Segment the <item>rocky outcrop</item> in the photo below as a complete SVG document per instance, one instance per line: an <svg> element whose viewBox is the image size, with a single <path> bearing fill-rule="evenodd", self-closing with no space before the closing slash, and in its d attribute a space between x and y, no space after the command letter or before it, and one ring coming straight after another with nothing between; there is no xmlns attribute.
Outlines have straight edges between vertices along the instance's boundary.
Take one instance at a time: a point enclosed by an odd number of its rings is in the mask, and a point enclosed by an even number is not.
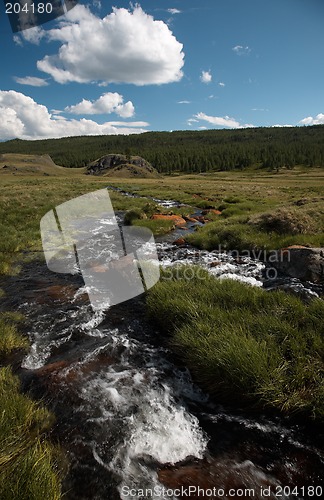
<svg viewBox="0 0 324 500"><path fill-rule="evenodd" d="M128 156L120 154L108 154L89 164L86 174L91 175L99 175L125 177L158 177L159 175L157 171L153 168L151 164L144 159L138 156Z"/></svg>
<svg viewBox="0 0 324 500"><path fill-rule="evenodd" d="M316 283L324 283L324 248L314 248L296 245L294 245L280 250L276 260L272 260L271 264L280 271L292 277L297 278L303 281L310 281Z"/></svg>

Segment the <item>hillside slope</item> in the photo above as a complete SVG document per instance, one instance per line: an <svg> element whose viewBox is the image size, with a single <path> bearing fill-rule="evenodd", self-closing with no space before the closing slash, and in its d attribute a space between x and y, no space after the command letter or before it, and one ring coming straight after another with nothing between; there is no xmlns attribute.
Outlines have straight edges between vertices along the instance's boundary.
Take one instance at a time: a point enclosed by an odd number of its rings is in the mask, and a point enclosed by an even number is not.
<svg viewBox="0 0 324 500"><path fill-rule="evenodd" d="M56 165L49 155L33 155L9 153L0 155L0 174L7 174L24 175L28 174L59 175L73 174L76 169L69 169ZM76 170L80 173L80 169Z"/></svg>

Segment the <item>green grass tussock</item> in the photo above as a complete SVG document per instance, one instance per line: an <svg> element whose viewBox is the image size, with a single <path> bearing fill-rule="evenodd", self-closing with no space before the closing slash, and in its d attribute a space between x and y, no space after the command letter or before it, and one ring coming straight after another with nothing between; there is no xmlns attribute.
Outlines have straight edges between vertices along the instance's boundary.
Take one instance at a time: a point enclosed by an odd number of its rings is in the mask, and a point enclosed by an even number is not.
<svg viewBox="0 0 324 500"><path fill-rule="evenodd" d="M10 368L0 368L0 496L1 500L41 500L45 499L52 500L59 500L61 496L61 488L58 471L59 467L58 463L59 457L58 451L44 439L45 433L53 423L53 417L46 409L19 392L20 386L18 378L13 375Z"/></svg>
<svg viewBox="0 0 324 500"><path fill-rule="evenodd" d="M27 339L20 334L17 330L15 324L15 323L23 318L15 313L0 313L0 359L8 355L12 352L19 349L27 349L29 344Z"/></svg>
<svg viewBox="0 0 324 500"><path fill-rule="evenodd" d="M215 397L235 403L279 410L286 414L302 413L312 418L324 419L324 302L319 299L305 305L296 297L280 291L270 292L231 280L217 280L202 269L183 267L164 270L161 281L148 292L147 301L148 316L167 336L171 347L188 367L202 387Z"/></svg>
<svg viewBox="0 0 324 500"><path fill-rule="evenodd" d="M314 219L308 214L297 209L290 209L282 208L271 212L266 212L250 218L249 219L248 223L265 232L274 232L280 234L306 234L315 232L316 228Z"/></svg>
<svg viewBox="0 0 324 500"><path fill-rule="evenodd" d="M160 219L149 220L151 219L139 220L138 219L133 222L133 225L137 226L146 227L151 230L154 236L158 236L169 233L172 229L173 229L174 225L173 221L167 220L158 220Z"/></svg>
<svg viewBox="0 0 324 500"><path fill-rule="evenodd" d="M124 221L125 225L131 225L133 224L135 220L139 220L147 218L146 214L140 209L138 208L127 210L124 217Z"/></svg>

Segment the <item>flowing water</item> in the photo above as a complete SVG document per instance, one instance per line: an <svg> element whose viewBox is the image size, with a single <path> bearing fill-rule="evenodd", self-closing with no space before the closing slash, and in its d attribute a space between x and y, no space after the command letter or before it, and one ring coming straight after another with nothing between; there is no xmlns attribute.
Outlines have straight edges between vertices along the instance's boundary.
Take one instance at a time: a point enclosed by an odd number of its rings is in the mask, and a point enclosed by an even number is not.
<svg viewBox="0 0 324 500"><path fill-rule="evenodd" d="M298 422L293 423L278 416L266 416L223 407L212 401L192 382L190 375L184 366L179 366L145 317L145 298L141 296L106 310L93 311L87 299L86 290L81 276L51 273L43 263L34 261L24 266L19 276L7 278L1 285L7 293L2 308L21 311L27 318L25 328L31 341L30 351L22 360L21 377L25 387L44 400L57 416L53 437L58 438L66 452L69 464L64 486L67 500L145 499L188 498L237 498L317 498L324 487L323 430ZM227 277L244 281L254 286L290 288L305 297L315 296L318 291L315 286L282 276L273 281L266 278L264 263L247 258L238 259L228 254L216 252L201 252L189 247L179 248L169 242L179 235L179 230L157 244L161 264L166 267L182 263L198 263L219 279Z"/></svg>

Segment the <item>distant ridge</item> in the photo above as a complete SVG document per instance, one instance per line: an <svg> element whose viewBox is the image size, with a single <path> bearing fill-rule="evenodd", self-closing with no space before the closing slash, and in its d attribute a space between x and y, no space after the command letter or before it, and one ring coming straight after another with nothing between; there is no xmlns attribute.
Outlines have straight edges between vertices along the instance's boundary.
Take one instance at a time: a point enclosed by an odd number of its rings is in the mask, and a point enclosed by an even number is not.
<svg viewBox="0 0 324 500"><path fill-rule="evenodd" d="M32 141L25 141L17 139L0 143L0 153L16 153L41 155L49 154L56 164L66 167L86 167L92 162L104 155L119 152L127 156L142 156L160 173L201 173L220 170L255 169L277 170L283 167L292 168L296 165L304 167L324 167L324 125L298 127L275 127L194 131L150 132L144 134L93 136L82 136Z"/></svg>

